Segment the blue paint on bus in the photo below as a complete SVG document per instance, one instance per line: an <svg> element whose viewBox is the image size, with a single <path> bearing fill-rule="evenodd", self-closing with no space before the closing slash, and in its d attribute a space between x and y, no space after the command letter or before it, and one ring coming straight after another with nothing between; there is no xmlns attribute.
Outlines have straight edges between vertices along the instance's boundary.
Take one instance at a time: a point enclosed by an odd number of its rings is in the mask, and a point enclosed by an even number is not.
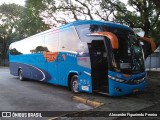
<svg viewBox="0 0 160 120"><path fill-rule="evenodd" d="M76 26L80 25L91 24L102 25L106 25L110 27L119 28L120 28L132 31L132 29L127 26L116 23L111 22L107 21L103 21L89 20L79 20L74 22L73 22L66 25L61 26L60 29L64 29L72 26Z"/></svg>

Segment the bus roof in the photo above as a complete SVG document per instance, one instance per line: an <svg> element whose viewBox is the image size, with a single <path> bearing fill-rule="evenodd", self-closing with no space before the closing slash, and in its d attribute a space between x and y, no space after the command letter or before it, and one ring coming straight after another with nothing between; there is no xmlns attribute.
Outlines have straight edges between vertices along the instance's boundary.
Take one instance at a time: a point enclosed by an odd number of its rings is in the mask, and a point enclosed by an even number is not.
<svg viewBox="0 0 160 120"><path fill-rule="evenodd" d="M79 21L72 22L65 25L59 27L59 29L64 29L68 27L81 25L88 24L103 25L112 27L116 28L120 28L128 30L132 30L132 29L125 25L124 25L117 23L107 21L103 21L89 20L77 20Z"/></svg>
<svg viewBox="0 0 160 120"><path fill-rule="evenodd" d="M26 39L36 37L40 35L41 35L54 31L56 31L68 28L74 26L83 25L87 24L102 25L108 26L116 28L120 28L132 31L132 29L125 25L120 24L112 22L107 21L103 21L91 20L76 20L78 21L71 22L67 24L63 25L59 27L50 29L40 33L38 33L29 37ZM26 38L22 39L25 40ZM19 42L18 40L17 42Z"/></svg>

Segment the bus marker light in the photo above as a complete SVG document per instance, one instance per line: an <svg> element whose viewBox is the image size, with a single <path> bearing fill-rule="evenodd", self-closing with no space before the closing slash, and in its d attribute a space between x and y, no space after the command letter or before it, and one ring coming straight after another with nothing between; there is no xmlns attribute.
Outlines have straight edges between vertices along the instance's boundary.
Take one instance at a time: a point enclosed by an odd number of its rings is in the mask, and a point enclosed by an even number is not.
<svg viewBox="0 0 160 120"><path fill-rule="evenodd" d="M119 92L122 92L122 89L121 88L117 88L116 86L115 90Z"/></svg>
<svg viewBox="0 0 160 120"><path fill-rule="evenodd" d="M126 78L128 78L132 75L128 74L124 74L122 75Z"/></svg>
<svg viewBox="0 0 160 120"><path fill-rule="evenodd" d="M140 91L138 89L134 89L133 92L134 93Z"/></svg>

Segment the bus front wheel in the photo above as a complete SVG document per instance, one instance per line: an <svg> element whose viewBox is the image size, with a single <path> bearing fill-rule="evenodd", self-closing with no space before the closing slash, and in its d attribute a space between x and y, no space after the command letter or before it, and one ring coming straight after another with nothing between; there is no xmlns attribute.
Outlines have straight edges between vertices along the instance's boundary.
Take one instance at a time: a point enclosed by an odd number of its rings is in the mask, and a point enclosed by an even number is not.
<svg viewBox="0 0 160 120"><path fill-rule="evenodd" d="M79 93L78 86L78 77L79 76L75 75L71 78L71 88L72 92L76 94L77 93Z"/></svg>
<svg viewBox="0 0 160 120"><path fill-rule="evenodd" d="M18 73L19 79L19 80L23 81L24 80L23 76L23 72L22 69L19 69Z"/></svg>

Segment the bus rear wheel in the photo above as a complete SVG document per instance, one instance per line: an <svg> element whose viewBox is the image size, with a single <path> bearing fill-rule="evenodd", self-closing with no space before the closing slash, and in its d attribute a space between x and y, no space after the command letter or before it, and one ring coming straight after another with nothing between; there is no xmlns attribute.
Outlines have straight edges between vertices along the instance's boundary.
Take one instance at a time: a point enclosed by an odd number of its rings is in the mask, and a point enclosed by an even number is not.
<svg viewBox="0 0 160 120"><path fill-rule="evenodd" d="M21 70L20 68L18 72L19 80L23 81L24 80L22 68Z"/></svg>
<svg viewBox="0 0 160 120"><path fill-rule="evenodd" d="M79 93L78 86L78 77L79 76L75 75L71 78L71 88L72 92L76 94L77 93Z"/></svg>

